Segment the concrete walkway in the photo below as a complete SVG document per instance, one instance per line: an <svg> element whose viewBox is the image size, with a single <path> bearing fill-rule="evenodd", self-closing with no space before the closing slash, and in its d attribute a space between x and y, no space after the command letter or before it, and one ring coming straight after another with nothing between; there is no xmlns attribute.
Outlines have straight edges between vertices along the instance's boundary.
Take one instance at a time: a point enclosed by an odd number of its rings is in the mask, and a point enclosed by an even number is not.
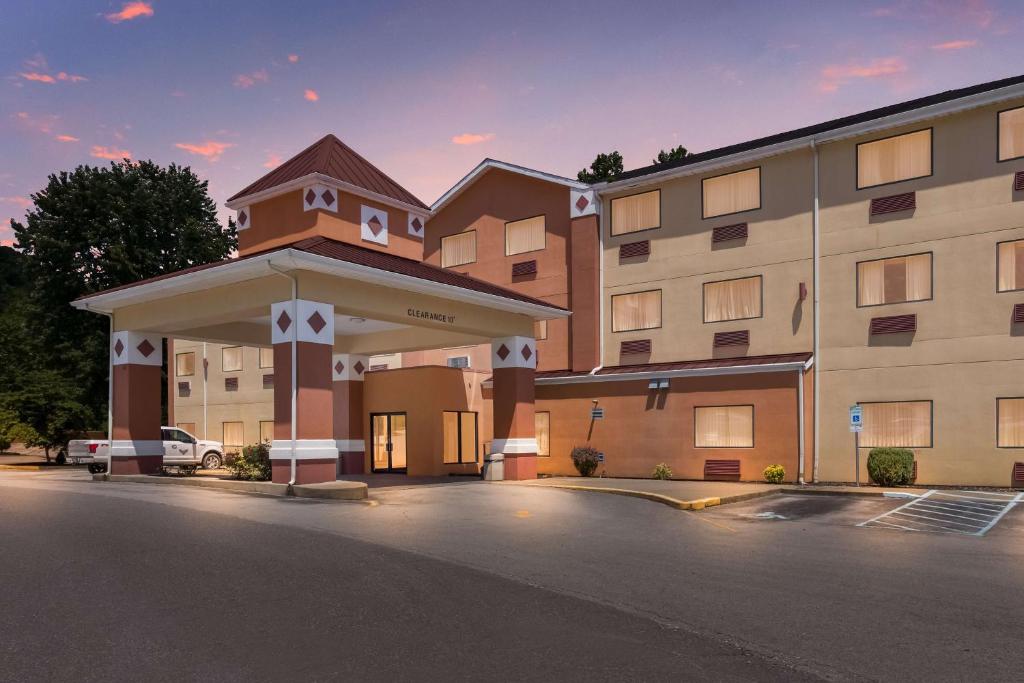
<svg viewBox="0 0 1024 683"><path fill-rule="evenodd" d="M771 484L736 482L601 478L563 477L552 477L525 482L525 485L540 486L607 493L643 498L684 510L697 510L712 506L773 494L782 491L785 487Z"/></svg>

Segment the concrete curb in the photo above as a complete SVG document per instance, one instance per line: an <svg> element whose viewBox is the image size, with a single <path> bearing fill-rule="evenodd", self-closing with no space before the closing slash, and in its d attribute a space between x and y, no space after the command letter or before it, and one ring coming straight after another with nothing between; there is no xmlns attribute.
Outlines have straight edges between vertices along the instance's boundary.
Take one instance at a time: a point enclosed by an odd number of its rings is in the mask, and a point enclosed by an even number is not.
<svg viewBox="0 0 1024 683"><path fill-rule="evenodd" d="M189 477L178 477L147 475L123 475L93 474L92 481L104 481L187 486L224 490L235 492L283 497L293 496L297 497L347 501L367 499L368 486L363 482L342 481L290 486L286 484L269 482Z"/></svg>
<svg viewBox="0 0 1024 683"><path fill-rule="evenodd" d="M314 484L294 485L291 494L297 497L334 500L357 501L365 500L368 496L368 485L362 482L346 481L335 481Z"/></svg>
<svg viewBox="0 0 1024 683"><path fill-rule="evenodd" d="M685 501L661 494L639 490L586 486L570 484L538 484L535 486L620 495L639 498L663 504L681 510L693 511L776 494L781 492L782 488L764 490L721 497L712 497Z"/></svg>
<svg viewBox="0 0 1024 683"><path fill-rule="evenodd" d="M929 489L891 489L869 486L858 488L788 486L783 488L781 492L803 495L824 495L864 497L882 497L896 493L917 496Z"/></svg>

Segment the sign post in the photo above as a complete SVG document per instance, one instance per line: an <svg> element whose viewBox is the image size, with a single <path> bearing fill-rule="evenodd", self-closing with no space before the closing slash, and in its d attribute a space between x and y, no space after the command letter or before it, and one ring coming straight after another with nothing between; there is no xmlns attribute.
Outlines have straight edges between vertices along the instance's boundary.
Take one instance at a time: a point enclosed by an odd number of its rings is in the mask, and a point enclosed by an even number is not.
<svg viewBox="0 0 1024 683"><path fill-rule="evenodd" d="M855 465L855 483L859 488L859 433L863 430L862 413L862 407L856 404L849 407L849 429L854 435Z"/></svg>

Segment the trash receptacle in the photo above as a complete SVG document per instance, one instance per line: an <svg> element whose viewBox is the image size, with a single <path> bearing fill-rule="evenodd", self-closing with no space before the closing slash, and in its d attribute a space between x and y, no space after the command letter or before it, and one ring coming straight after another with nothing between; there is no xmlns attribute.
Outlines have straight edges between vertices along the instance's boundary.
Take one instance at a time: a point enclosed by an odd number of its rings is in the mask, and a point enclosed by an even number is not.
<svg viewBox="0 0 1024 683"><path fill-rule="evenodd" d="M501 453L493 453L485 455L483 464L482 477L485 481L503 481L504 477L504 455Z"/></svg>

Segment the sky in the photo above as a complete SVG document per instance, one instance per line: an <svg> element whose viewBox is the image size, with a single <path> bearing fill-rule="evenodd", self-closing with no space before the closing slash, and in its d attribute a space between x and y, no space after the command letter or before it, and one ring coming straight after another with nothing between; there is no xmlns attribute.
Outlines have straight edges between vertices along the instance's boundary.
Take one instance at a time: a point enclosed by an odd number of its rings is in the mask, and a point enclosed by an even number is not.
<svg viewBox="0 0 1024 683"><path fill-rule="evenodd" d="M0 0L0 243L11 244L10 218L20 219L51 173L125 157L188 165L205 181L226 222L225 198L331 131L429 205L486 156L572 177L599 152L619 150L628 169L648 165L659 150L680 144L698 152L953 88L1020 74L1024 69L1024 19L1019 0L692 2L433 1L305 2L156 0L106 1Z"/></svg>

